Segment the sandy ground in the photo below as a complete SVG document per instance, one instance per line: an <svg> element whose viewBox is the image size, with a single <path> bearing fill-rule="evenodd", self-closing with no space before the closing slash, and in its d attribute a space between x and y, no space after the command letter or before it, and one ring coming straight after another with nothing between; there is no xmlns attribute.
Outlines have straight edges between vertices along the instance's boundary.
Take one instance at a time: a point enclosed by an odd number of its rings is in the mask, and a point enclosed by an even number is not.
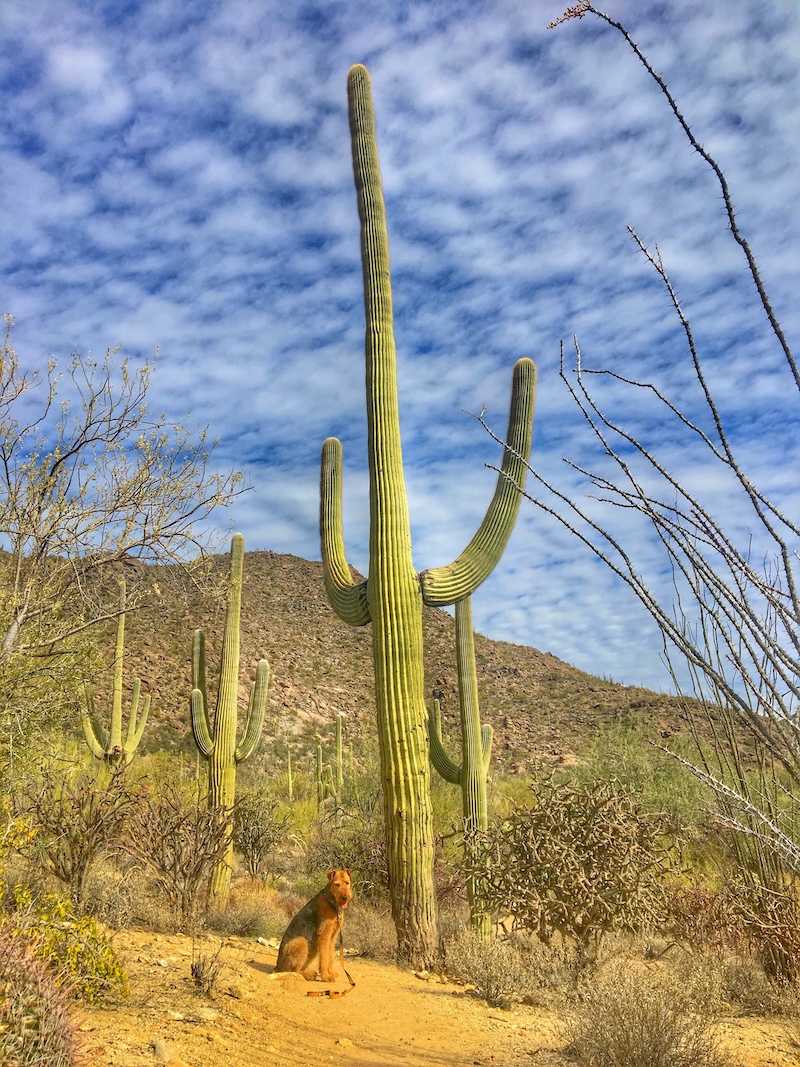
<svg viewBox="0 0 800 1067"><path fill-rule="evenodd" d="M461 987L444 983L434 976L427 980L392 966L356 958L346 962L356 986L344 997L332 999L305 996L311 986L298 976L274 975L276 949L245 938L227 938L218 959L222 966L211 998L199 994L191 977L193 953L215 954L221 940L212 938L192 943L191 938L131 930L115 935L116 946L131 978L131 998L118 1004L84 1008L81 1027L89 1064L112 1067L184 1067L325 1067L333 1063L355 1067L458 1067L495 1064L504 1067L566 1067L571 1062L561 1054L565 1040L558 1015L540 1008L522 1006L510 1012L492 1008ZM721 1036L737 1067L799 1067L800 1048L778 1019L730 1019L724 1021ZM330 988L314 982L314 990ZM334 988L348 988L345 980Z"/></svg>

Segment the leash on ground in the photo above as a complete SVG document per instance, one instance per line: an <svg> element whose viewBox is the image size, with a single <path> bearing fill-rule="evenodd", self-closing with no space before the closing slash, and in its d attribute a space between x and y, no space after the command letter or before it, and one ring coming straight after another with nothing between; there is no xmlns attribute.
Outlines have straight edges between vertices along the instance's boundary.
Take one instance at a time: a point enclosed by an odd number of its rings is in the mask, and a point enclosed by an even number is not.
<svg viewBox="0 0 800 1067"><path fill-rule="evenodd" d="M343 990L331 990L307 991L306 995L310 997L326 997L332 999L337 999L343 997L355 987L355 983L348 971L345 969L344 962L343 937L342 930L340 927L339 936L339 944L341 967L349 983L349 987Z"/></svg>

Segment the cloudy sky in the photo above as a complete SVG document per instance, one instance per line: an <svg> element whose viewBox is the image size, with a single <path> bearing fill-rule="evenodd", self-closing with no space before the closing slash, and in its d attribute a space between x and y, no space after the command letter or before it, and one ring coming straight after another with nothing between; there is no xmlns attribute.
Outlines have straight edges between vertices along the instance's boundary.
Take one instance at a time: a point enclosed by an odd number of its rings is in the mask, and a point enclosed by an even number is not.
<svg viewBox="0 0 800 1067"><path fill-rule="evenodd" d="M391 244L404 450L417 568L442 565L456 556L477 526L492 492L498 449L465 410L487 409L487 422L503 432L513 362L523 354L537 360L540 378L534 438L535 465L580 499L590 488L561 458L591 466L602 459L558 376L560 341L579 337L585 363L658 382L696 412L682 332L660 285L632 242L627 225L661 250L751 473L797 516L797 402L722 213L719 186L669 116L666 102L618 34L590 17L547 30L565 0L296 0L8 0L0 6L1 305L16 317L15 346L27 367L120 344L134 361L160 350L151 406L208 425L219 440L217 463L242 467L254 487L220 523L243 532L248 546L318 558L318 456L323 438L334 433L345 442L345 532L350 562L366 572L367 498L361 277L344 85L350 64L363 61L372 74ZM606 0L670 83L696 135L725 167L739 215L789 339L798 335L800 9L794 0ZM501 566L474 597L475 628L492 637L528 644L615 681L669 688L656 632L632 595L548 517L526 502ZM711 466L694 462L636 396L612 387L606 396L615 416L652 438L723 514L731 505ZM668 580L641 532L627 533L659 588ZM612 512L604 521L625 536L625 516Z"/></svg>

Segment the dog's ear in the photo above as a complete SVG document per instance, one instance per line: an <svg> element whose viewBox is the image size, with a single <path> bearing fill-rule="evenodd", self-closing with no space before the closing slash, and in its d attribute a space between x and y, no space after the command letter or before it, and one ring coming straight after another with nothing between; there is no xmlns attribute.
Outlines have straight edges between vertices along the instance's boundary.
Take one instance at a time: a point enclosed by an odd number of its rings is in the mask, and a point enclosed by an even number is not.
<svg viewBox="0 0 800 1067"><path fill-rule="evenodd" d="M329 882L331 881L336 873L335 869L332 869L327 872L327 878Z"/></svg>
<svg viewBox="0 0 800 1067"><path fill-rule="evenodd" d="M350 871L348 868L344 868L346 869L343 869L343 873L349 878L350 878Z"/></svg>

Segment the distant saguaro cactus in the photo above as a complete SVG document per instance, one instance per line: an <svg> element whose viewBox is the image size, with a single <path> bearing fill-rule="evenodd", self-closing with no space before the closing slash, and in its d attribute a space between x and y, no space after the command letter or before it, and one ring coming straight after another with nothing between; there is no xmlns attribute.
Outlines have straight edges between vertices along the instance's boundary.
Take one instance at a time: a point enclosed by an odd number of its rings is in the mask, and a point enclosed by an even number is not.
<svg viewBox="0 0 800 1067"><path fill-rule="evenodd" d="M449 758L444 749L441 735L440 696L435 694L429 718L430 749L431 761L438 772L445 780L461 787L465 838L465 849L469 850L474 839L474 831L484 831L488 828L487 777L491 756L493 733L491 725L481 727L471 605L471 598L467 597L455 604L457 676L458 680L463 762L459 766ZM473 928L485 938L490 934L491 920L482 903L474 878L467 878L467 891Z"/></svg>
<svg viewBox="0 0 800 1067"><path fill-rule="evenodd" d="M191 713L193 735L199 751L209 764L209 807L232 810L235 799L236 765L252 755L260 740L266 706L270 667L265 659L259 660L254 684L250 691L248 710L241 739L237 745L240 628L244 549L244 539L240 533L232 538L227 606L222 644L219 688L213 724L209 715L205 666L205 635L201 629L196 630L193 638ZM233 843L229 840L228 849L212 871L208 904L215 909L222 909L227 901L230 884Z"/></svg>
<svg viewBox="0 0 800 1067"><path fill-rule="evenodd" d="M348 91L353 163L360 221L366 328L368 454L370 481L370 556L367 582L354 584L344 549L341 502L342 444L335 438L326 439L322 451L320 527L325 578L330 603L343 620L354 625L373 624L373 659L392 911L401 955L418 966L430 965L438 955L438 936L433 871L434 854L423 664L422 604L445 605L464 599L489 575L502 554L518 512L520 493L530 452L535 388L535 365L527 358L515 365L510 416L501 474L486 516L465 550L451 565L417 574L412 563L410 526L402 463L387 233L369 73L359 64L349 72Z"/></svg>
<svg viewBox="0 0 800 1067"><path fill-rule="evenodd" d="M90 689L86 690L87 708L82 717L82 723L85 739L94 757L100 762L96 778L98 786L106 785L114 772L122 769L130 763L141 740L148 716L151 698L149 694L144 697L141 717L139 717L140 679L135 679L133 686L131 709L124 741L122 734L122 704L126 593L126 582L120 578L119 585L119 610L115 653L111 721L108 733L103 732L99 724L95 725L95 710L93 694Z"/></svg>

